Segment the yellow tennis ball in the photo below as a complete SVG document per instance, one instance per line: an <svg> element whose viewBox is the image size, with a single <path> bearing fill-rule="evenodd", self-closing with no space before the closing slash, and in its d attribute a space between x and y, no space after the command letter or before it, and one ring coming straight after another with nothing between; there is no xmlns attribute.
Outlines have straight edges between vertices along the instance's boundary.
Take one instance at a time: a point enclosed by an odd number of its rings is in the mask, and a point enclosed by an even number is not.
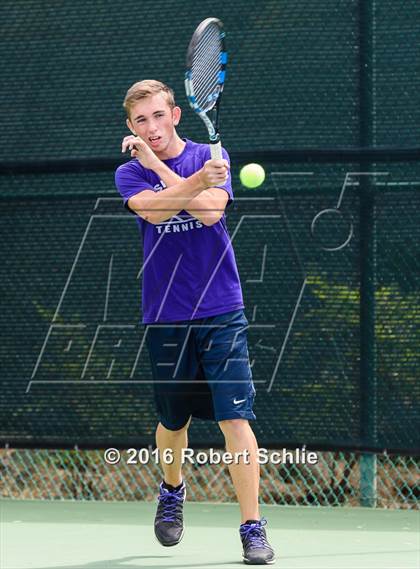
<svg viewBox="0 0 420 569"><path fill-rule="evenodd" d="M262 166L256 163L252 163L246 165L241 169L239 174L240 180L243 185L248 188L255 188L259 186L264 182L265 178L265 172Z"/></svg>

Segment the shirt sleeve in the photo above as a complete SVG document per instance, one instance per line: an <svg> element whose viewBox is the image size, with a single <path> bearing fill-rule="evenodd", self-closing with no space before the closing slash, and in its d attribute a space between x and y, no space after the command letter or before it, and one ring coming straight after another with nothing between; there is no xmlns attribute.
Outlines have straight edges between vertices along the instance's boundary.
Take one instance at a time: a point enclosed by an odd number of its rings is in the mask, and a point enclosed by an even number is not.
<svg viewBox="0 0 420 569"><path fill-rule="evenodd" d="M132 164L128 162L129 163L124 164L117 169L115 173L115 184L119 193L123 199L124 206L131 212L134 213L128 206L128 200L135 195L145 190L150 190L155 191L153 187L146 179L141 176L141 172L134 168Z"/></svg>

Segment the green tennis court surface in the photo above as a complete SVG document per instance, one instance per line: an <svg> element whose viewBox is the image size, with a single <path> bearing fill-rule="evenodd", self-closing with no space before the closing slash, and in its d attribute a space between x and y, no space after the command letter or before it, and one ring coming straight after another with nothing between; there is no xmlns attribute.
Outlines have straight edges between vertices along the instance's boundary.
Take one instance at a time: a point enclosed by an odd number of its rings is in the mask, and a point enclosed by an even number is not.
<svg viewBox="0 0 420 569"><path fill-rule="evenodd" d="M152 503L134 503L15 501L1 501L1 569L111 569L136 568L149 569L157 567L176 568L195 568L244 566L241 560L242 552L238 534L238 506L225 504L187 503L185 511L186 530L183 542L174 548L164 548L156 542L153 532L153 519L156 506ZM293 568L383 568L403 569L420 567L420 513L415 511L320 508L265 506L261 512L268 520L269 538L277 552L277 562L270 567Z"/></svg>

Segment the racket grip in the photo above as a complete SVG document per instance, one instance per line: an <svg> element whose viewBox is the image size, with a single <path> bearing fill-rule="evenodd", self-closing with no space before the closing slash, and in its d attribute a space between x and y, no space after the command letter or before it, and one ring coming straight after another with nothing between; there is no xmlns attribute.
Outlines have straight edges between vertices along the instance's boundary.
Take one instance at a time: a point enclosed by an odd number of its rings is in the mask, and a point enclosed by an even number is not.
<svg viewBox="0 0 420 569"><path fill-rule="evenodd" d="M215 159L220 160L223 158L222 153L222 148L221 141L216 142L218 143L211 143L210 146L211 159Z"/></svg>

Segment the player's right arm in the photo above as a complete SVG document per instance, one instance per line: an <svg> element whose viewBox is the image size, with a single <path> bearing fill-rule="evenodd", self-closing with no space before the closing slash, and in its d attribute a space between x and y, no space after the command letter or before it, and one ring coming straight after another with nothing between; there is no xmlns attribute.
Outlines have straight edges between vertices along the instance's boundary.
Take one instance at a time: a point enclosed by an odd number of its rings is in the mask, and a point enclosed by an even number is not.
<svg viewBox="0 0 420 569"><path fill-rule="evenodd" d="M161 192L155 192L151 190L145 190L129 198L128 203L128 207L145 220L153 224L157 224L167 220L181 211L186 209L189 202L205 190L212 187L223 184L226 180L227 176L227 169L225 161L212 160L208 160L202 168L187 178L182 180Z"/></svg>
<svg viewBox="0 0 420 569"><path fill-rule="evenodd" d="M200 177L199 171L192 176L184 180L176 185L166 189L164 192L155 192L151 190L144 190L130 198L127 203L129 208L146 221L153 224L157 224L167 220L179 213L191 199L200 194L206 187Z"/></svg>

